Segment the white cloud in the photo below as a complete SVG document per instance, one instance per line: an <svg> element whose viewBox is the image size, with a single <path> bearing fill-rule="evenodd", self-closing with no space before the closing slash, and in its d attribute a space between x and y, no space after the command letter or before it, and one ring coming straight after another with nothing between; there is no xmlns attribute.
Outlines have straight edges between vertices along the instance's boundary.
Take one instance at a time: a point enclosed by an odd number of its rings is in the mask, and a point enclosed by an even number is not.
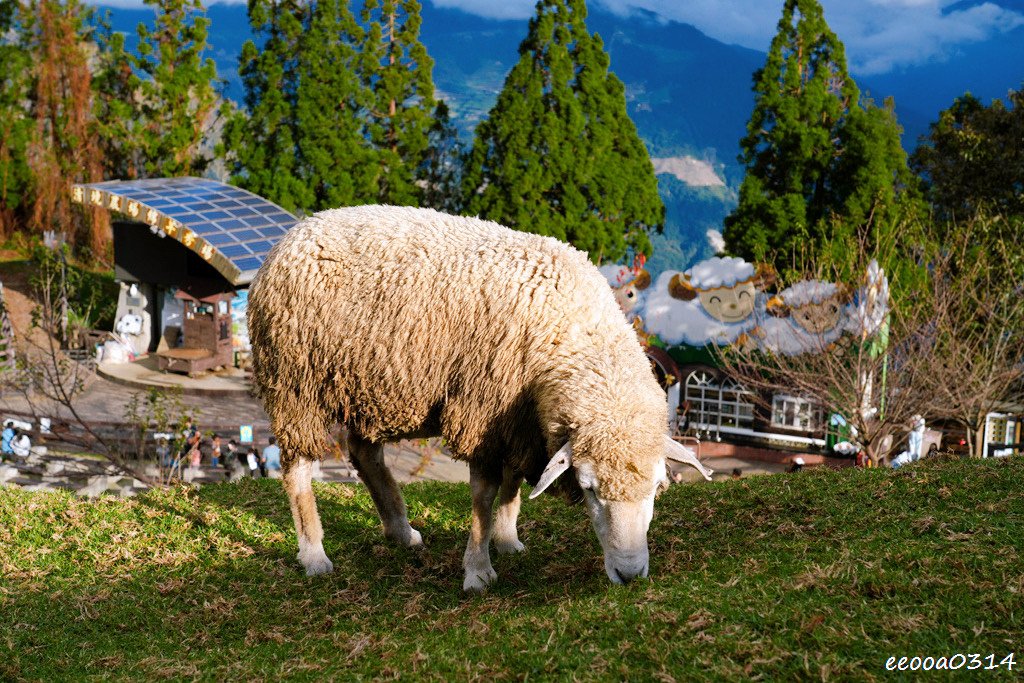
<svg viewBox="0 0 1024 683"><path fill-rule="evenodd" d="M1003 8L990 1L944 15L944 10L959 0L821 0L827 22L845 46L851 70L862 75L884 73L896 67L941 60L955 51L961 45L989 39L1024 24L1024 14ZM691 24L714 39L763 51L767 50L781 15L782 1L741 0L590 0L622 15L638 8L651 11L664 18ZM499 18L527 18L534 13L535 0L432 0L436 6L461 9L478 15Z"/></svg>

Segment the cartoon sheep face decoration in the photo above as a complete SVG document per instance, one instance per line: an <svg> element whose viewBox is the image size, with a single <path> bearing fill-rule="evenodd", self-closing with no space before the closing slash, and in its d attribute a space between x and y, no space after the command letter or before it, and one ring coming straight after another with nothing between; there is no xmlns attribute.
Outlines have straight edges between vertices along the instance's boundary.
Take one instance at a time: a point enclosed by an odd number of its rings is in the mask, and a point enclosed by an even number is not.
<svg viewBox="0 0 1024 683"><path fill-rule="evenodd" d="M755 313L760 309L763 313L764 297L759 292L775 279L769 267L755 265L737 257L713 257L697 264L684 273L662 273L647 303L647 316L648 328L670 344L684 343L697 346L735 343L747 333L754 332L760 316Z"/></svg>
<svg viewBox="0 0 1024 683"><path fill-rule="evenodd" d="M824 351L837 342L846 330L849 319L853 293L847 286L818 280L805 280L796 283L780 292L766 303L766 310L771 317L763 325L763 346L771 351L790 355L802 353Z"/></svg>
<svg viewBox="0 0 1024 683"><path fill-rule="evenodd" d="M798 283L768 301L767 310L769 314L782 318L788 317L806 332L813 335L825 335L839 327L842 321L844 308L852 301L852 293L847 287L816 280L811 280Z"/></svg>

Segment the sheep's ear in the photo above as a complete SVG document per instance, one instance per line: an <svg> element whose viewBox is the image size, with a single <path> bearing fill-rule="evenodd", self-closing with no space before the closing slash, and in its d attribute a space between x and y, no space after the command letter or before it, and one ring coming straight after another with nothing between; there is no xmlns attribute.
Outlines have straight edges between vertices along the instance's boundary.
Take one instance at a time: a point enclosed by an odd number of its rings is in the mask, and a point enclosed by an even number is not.
<svg viewBox="0 0 1024 683"><path fill-rule="evenodd" d="M665 438L665 457L669 459L689 465L697 470L709 482L712 478L713 470L705 467L701 464L692 450L675 441L666 435Z"/></svg>
<svg viewBox="0 0 1024 683"><path fill-rule="evenodd" d="M691 301L697 297L697 291L689 281L689 277L684 274L677 274L673 275L669 282L668 288L670 296L678 300Z"/></svg>
<svg viewBox="0 0 1024 683"><path fill-rule="evenodd" d="M540 478L536 486L529 496L530 499L535 498L545 491L553 482L571 466L572 462L572 454L571 441L567 441L552 457Z"/></svg>
<svg viewBox="0 0 1024 683"><path fill-rule="evenodd" d="M763 290L774 285L778 277L774 268L771 264L759 263L755 269L755 285L760 287Z"/></svg>
<svg viewBox="0 0 1024 683"><path fill-rule="evenodd" d="M649 272L645 269L641 269L632 282L633 286L638 290L643 290L648 288L651 283L651 277Z"/></svg>

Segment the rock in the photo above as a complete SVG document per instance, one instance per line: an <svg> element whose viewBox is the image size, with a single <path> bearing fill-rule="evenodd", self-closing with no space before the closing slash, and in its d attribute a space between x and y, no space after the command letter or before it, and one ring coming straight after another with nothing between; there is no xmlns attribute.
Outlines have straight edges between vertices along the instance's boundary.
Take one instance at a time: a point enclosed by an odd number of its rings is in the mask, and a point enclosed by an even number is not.
<svg viewBox="0 0 1024 683"><path fill-rule="evenodd" d="M44 470L44 476L53 476L64 473L65 468L65 463L62 461L49 461L45 463Z"/></svg>

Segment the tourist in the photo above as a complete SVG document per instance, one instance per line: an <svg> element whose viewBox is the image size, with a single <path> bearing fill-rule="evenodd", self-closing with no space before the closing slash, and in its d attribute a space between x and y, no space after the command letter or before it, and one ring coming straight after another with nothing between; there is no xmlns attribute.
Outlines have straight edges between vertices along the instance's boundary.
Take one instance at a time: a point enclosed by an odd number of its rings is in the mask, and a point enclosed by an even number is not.
<svg viewBox="0 0 1024 683"><path fill-rule="evenodd" d="M263 462L265 465L264 473L267 469L278 471L281 469L280 460L280 449L276 444L276 438L272 436L269 439L269 445L264 449L263 456Z"/></svg>
<svg viewBox="0 0 1024 683"><path fill-rule="evenodd" d="M172 462L168 440L161 436L157 441L156 452L160 466L166 468L171 466Z"/></svg>
<svg viewBox="0 0 1024 683"><path fill-rule="evenodd" d="M201 463L202 453L200 447L200 437L197 433L193 438L188 451L188 457L191 467L198 469Z"/></svg>
<svg viewBox="0 0 1024 683"><path fill-rule="evenodd" d="M6 421L2 434L2 442L0 442L0 453L4 457L0 459L11 457L14 453L12 446L12 442L16 434L12 421Z"/></svg>
<svg viewBox="0 0 1024 683"><path fill-rule="evenodd" d="M221 451L221 440L219 435L214 434L211 443L211 466L216 468L220 465Z"/></svg>
<svg viewBox="0 0 1024 683"><path fill-rule="evenodd" d="M805 464L804 460L800 457L796 457L792 462L791 466L787 471L790 473L794 473L798 472L802 470Z"/></svg>
<svg viewBox="0 0 1024 683"><path fill-rule="evenodd" d="M260 466L258 452L255 447L249 447L246 454L246 458L250 476L253 478L257 478L257 472Z"/></svg>
<svg viewBox="0 0 1024 683"><path fill-rule="evenodd" d="M739 467L733 469L731 475L732 479L737 480L742 479L742 471Z"/></svg>
<svg viewBox="0 0 1024 683"><path fill-rule="evenodd" d="M31 449L31 441L28 435L20 430L15 430L15 436L11 443L11 447L14 455L19 458L26 458L29 456Z"/></svg>

